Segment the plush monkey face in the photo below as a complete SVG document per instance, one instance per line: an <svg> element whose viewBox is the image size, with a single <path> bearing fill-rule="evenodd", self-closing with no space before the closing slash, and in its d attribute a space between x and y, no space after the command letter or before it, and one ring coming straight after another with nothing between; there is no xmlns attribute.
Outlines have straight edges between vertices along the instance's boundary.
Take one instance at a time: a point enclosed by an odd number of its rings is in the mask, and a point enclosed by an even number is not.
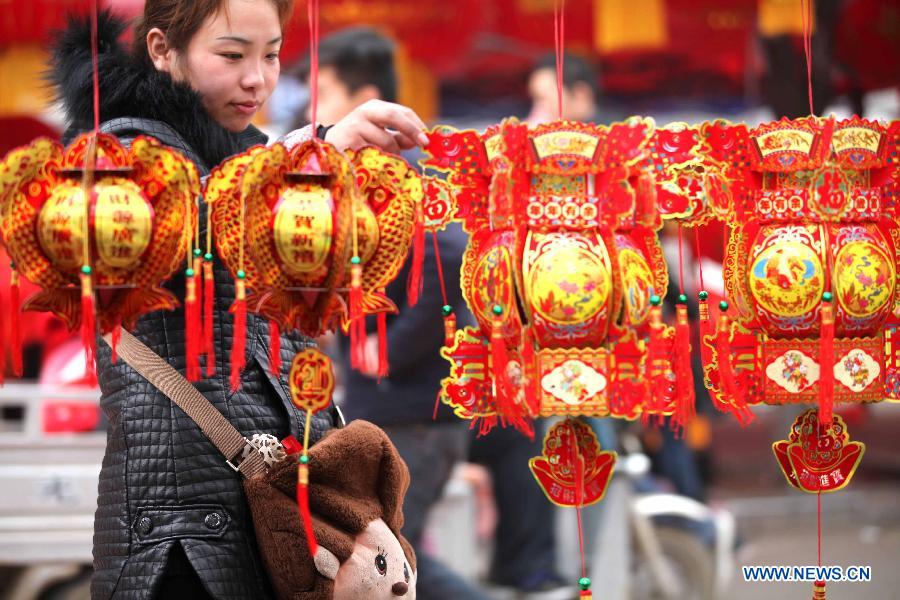
<svg viewBox="0 0 900 600"><path fill-rule="evenodd" d="M342 564L338 565L338 560L330 551L320 546L315 558L317 570L323 575L334 580L334 600L352 600L362 598L373 600L393 600L399 598L414 600L416 596L416 574L412 569L397 538L381 518L369 523L366 529L355 538L355 545L352 555Z"/></svg>

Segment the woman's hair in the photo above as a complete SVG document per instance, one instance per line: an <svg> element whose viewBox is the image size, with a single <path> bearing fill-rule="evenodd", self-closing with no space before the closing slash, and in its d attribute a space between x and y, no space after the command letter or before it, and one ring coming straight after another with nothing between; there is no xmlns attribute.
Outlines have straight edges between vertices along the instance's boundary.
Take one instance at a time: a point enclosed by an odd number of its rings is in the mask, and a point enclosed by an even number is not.
<svg viewBox="0 0 900 600"><path fill-rule="evenodd" d="M147 0L142 18L136 23L133 50L136 57L143 62L150 62L147 46L147 35L152 29L157 28L164 32L169 46L179 52L186 49L194 35L211 15L227 8L227 0ZM269 0L276 8L283 30L292 14L294 0Z"/></svg>

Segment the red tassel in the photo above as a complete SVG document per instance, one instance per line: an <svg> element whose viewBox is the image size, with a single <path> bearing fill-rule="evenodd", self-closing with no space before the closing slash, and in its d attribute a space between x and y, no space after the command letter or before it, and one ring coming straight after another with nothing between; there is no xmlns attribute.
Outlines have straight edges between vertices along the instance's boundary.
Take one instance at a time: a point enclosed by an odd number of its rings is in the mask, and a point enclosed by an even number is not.
<svg viewBox="0 0 900 600"><path fill-rule="evenodd" d="M424 217L421 205L417 207L416 223L413 238L413 254L411 268L407 283L407 297L409 306L415 306L419 299L423 286L424 248L425 244Z"/></svg>
<svg viewBox="0 0 900 600"><path fill-rule="evenodd" d="M297 497L298 506L301 517L308 546L311 556L315 556L318 546L314 533L308 495L308 488L309 476L308 465L301 462L305 459L309 459L306 454L300 456L300 462L298 462L298 474Z"/></svg>
<svg viewBox="0 0 900 600"><path fill-rule="evenodd" d="M10 295L10 332L11 358L13 373L15 376L21 378L23 374L23 364L22 341L20 322L20 299L19 276L14 267L11 272Z"/></svg>
<svg viewBox="0 0 900 600"><path fill-rule="evenodd" d="M833 420L834 378L834 366L835 360L834 343L835 327L833 309L830 300L824 300L821 307L820 316L821 326L820 330L819 351L820 374L819 389L819 423L824 425L826 431L830 430Z"/></svg>
<svg viewBox="0 0 900 600"><path fill-rule="evenodd" d="M720 391L724 398L725 404L715 402L717 408L726 410L732 413L742 425L746 425L754 418L753 414L747 406L744 395L736 380L732 364L732 358L730 342L730 319L723 310L719 318L716 337L717 361L720 387Z"/></svg>
<svg viewBox="0 0 900 600"><path fill-rule="evenodd" d="M457 323L456 318L454 313L451 312L443 316L445 337L444 347L451 348L455 341L455 336Z"/></svg>
<svg viewBox="0 0 900 600"><path fill-rule="evenodd" d="M234 317L234 337L231 350L230 384L232 393L236 392L241 386L241 372L245 365L246 358L245 354L246 336L246 287L244 278L239 278L235 281L236 291L236 299L233 307Z"/></svg>
<svg viewBox="0 0 900 600"><path fill-rule="evenodd" d="M216 353L213 334L214 281L212 261L205 261L203 265L203 346L200 352L206 355L206 377L214 377L216 366Z"/></svg>
<svg viewBox="0 0 900 600"><path fill-rule="evenodd" d="M280 350L281 352L281 332L278 324L274 321L269 321L270 356L270 369L272 374L277 377L280 377L282 364Z"/></svg>
<svg viewBox="0 0 900 600"><path fill-rule="evenodd" d="M645 380L650 384L650 394L642 409L642 424L647 425L651 416L658 415L664 410L669 398L668 382L666 376L666 366L667 350L664 336L665 332L665 327L662 320L662 309L659 303L659 298L655 297L656 303L651 307L649 321L649 338L646 363L645 364Z"/></svg>
<svg viewBox="0 0 900 600"><path fill-rule="evenodd" d="M521 351L523 376L524 380L526 409L529 416L533 418L539 414L538 373L534 349L534 343L532 331L530 327L523 327L523 338L521 344L522 349Z"/></svg>
<svg viewBox="0 0 900 600"><path fill-rule="evenodd" d="M690 327L687 306L683 304L676 304L676 318L674 352L675 363L674 368L676 380L675 409L670 424L675 431L683 434L684 429L695 415L695 394L691 358Z"/></svg>
<svg viewBox="0 0 900 600"><path fill-rule="evenodd" d="M81 273L81 280L82 293L81 298L81 328L82 342L85 350L86 366L86 380L92 384L96 383L96 327L94 298L90 274Z"/></svg>
<svg viewBox="0 0 900 600"><path fill-rule="evenodd" d="M704 367L708 366L712 361L712 349L711 344L715 342L714 336L715 332L709 313L709 309L706 292L701 292L699 300L699 320L700 342L700 349L701 361Z"/></svg>
<svg viewBox="0 0 900 600"><path fill-rule="evenodd" d="M362 269L361 264L352 264L351 269L351 285L349 293L350 349L351 367L358 370L364 370L366 366L365 344L366 340L365 319L363 312L363 295L361 283Z"/></svg>
<svg viewBox="0 0 900 600"><path fill-rule="evenodd" d="M202 334L201 330L200 309L197 297L196 275L192 268L186 276L186 293L184 315L186 330L186 377L189 381L194 382L200 380L200 372L199 357Z"/></svg>
<svg viewBox="0 0 900 600"><path fill-rule="evenodd" d="M812 600L826 600L826 582L822 581L814 581Z"/></svg>
<svg viewBox="0 0 900 600"><path fill-rule="evenodd" d="M495 404L497 413L504 425L511 425L530 437L534 435L533 428L526 418L526 407L516 401L518 390L514 389L507 375L507 369L510 361L502 331L503 318L502 311L497 315L496 306L492 322L490 349L491 355L491 374L493 379Z"/></svg>
<svg viewBox="0 0 900 600"><path fill-rule="evenodd" d="M117 322L112 331L112 336L111 345L112 355L111 360L114 365L118 360L117 349L118 344L121 338L121 333L122 327L121 322Z"/></svg>
<svg viewBox="0 0 900 600"><path fill-rule="evenodd" d="M389 373L389 367L387 337L386 313L382 312L377 315L378 354L378 366L377 377L379 381L383 378L387 377Z"/></svg>

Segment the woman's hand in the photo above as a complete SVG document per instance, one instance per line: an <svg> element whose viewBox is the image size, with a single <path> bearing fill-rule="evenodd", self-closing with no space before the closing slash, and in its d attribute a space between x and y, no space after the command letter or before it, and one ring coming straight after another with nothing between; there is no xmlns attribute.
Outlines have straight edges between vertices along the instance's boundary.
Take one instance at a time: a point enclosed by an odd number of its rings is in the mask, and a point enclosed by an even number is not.
<svg viewBox="0 0 900 600"><path fill-rule="evenodd" d="M418 146L426 146L429 141L425 133L426 126L414 111L404 106L379 100L370 100L361 105L328 129L324 140L341 150L348 148L355 149L369 145L377 146L389 152L396 153Z"/></svg>

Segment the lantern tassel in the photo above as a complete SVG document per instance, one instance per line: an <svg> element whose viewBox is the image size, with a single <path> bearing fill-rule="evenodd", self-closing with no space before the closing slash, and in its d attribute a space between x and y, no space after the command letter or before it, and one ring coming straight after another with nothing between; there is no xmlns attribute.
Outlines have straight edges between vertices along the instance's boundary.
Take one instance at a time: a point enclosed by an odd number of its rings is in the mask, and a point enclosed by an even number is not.
<svg viewBox="0 0 900 600"><path fill-rule="evenodd" d="M81 329L82 341L85 352L86 368L86 380L92 384L96 383L96 332L95 305L91 277L90 273L81 273L81 286L82 290L81 299Z"/></svg>
<svg viewBox="0 0 900 600"><path fill-rule="evenodd" d="M206 375L208 378L214 376L216 368L216 357L214 341L213 319L214 297L214 286L213 265L211 260L205 260L203 264L203 345L201 352L206 355Z"/></svg>
<svg viewBox="0 0 900 600"><path fill-rule="evenodd" d="M650 384L650 396L645 403L644 409L641 414L643 424L648 426L651 416L660 414L668 396L668 390L665 365L667 350L665 340L665 327L662 321L662 315L661 300L657 295L651 298L652 305L650 310L649 325L649 339L645 367L646 371L645 380Z"/></svg>
<svg viewBox="0 0 900 600"><path fill-rule="evenodd" d="M714 341L715 330L709 314L709 309L706 292L701 292L699 298L698 304L701 360L704 367L709 365L712 361L712 349L711 345Z"/></svg>
<svg viewBox="0 0 900 600"><path fill-rule="evenodd" d="M533 418L537 416L539 412L539 400L537 390L537 366L535 360L533 333L530 327L523 327L523 337L521 346L523 383L525 390L525 396L526 410L529 416Z"/></svg>
<svg viewBox="0 0 900 600"><path fill-rule="evenodd" d="M308 486L309 474L308 465L298 461L298 475L297 498L298 506L302 521L307 542L311 555L315 555L318 547L313 528L311 512L309 507ZM305 454L301 456L301 460L308 457Z"/></svg>
<svg viewBox="0 0 900 600"><path fill-rule="evenodd" d="M245 365L246 359L245 353L246 337L246 287L244 278L239 278L235 281L236 291L236 297L233 308L234 316L234 332L230 360L231 364L230 383L232 393L236 392L241 386L241 372Z"/></svg>
<svg viewBox="0 0 900 600"><path fill-rule="evenodd" d="M17 271L14 266L11 271L10 290L10 331L11 359L13 374L17 377L22 377L23 373L22 340L20 321L20 297L19 276Z"/></svg>
<svg viewBox="0 0 900 600"><path fill-rule="evenodd" d="M753 418L753 414L747 406L745 398L736 380L733 368L730 340L731 327L728 315L723 311L719 318L716 338L717 360L720 385L720 391L724 399L725 409L732 413L742 425L748 424ZM722 409L722 403L716 403L718 408Z"/></svg>
<svg viewBox="0 0 900 600"><path fill-rule="evenodd" d="M674 430L683 434L685 428L695 415L695 394L691 358L690 328L687 305L679 303L676 308L676 320L674 349L676 385L675 408L671 421L671 425Z"/></svg>
<svg viewBox="0 0 900 600"><path fill-rule="evenodd" d="M423 286L424 248L425 244L424 217L421 203L417 207L415 228L413 238L413 252L411 268L407 283L407 299L410 307L415 306L418 302Z"/></svg>
<svg viewBox="0 0 900 600"><path fill-rule="evenodd" d="M383 378L387 377L389 373L389 366L388 353L387 336L386 313L382 312L377 315L378 354L378 369L377 376L379 381Z"/></svg>
<svg viewBox="0 0 900 600"><path fill-rule="evenodd" d="M820 377L819 386L819 423L823 424L826 430L830 430L833 420L834 378L834 364L835 360L834 343L835 328L833 308L829 300L824 300L821 307L820 316L821 324L819 346Z"/></svg>
<svg viewBox="0 0 900 600"><path fill-rule="evenodd" d="M363 313L363 294L361 282L362 276L362 268L354 256L354 261L351 267L351 285L349 293L350 349L351 367L358 370L366 369L366 359L365 346L366 340L365 317Z"/></svg>
<svg viewBox="0 0 900 600"><path fill-rule="evenodd" d="M200 308L198 304L196 278L195 271L191 268L186 276L186 293L184 313L186 328L186 377L188 381L195 382L200 379L200 371L199 358L202 335L201 329Z"/></svg>
<svg viewBox="0 0 900 600"><path fill-rule="evenodd" d="M517 402L519 390L514 388L507 375L507 371L510 363L505 340L502 334L503 316L495 312L492 322L491 340L490 344L492 377L494 386L494 398L497 412L504 426L510 425L530 437L534 435L533 428L527 419L527 407L523 406L524 402Z"/></svg>
<svg viewBox="0 0 900 600"><path fill-rule="evenodd" d="M277 322L269 320L270 359L270 372L276 377L280 377L282 365L281 354L281 331Z"/></svg>

